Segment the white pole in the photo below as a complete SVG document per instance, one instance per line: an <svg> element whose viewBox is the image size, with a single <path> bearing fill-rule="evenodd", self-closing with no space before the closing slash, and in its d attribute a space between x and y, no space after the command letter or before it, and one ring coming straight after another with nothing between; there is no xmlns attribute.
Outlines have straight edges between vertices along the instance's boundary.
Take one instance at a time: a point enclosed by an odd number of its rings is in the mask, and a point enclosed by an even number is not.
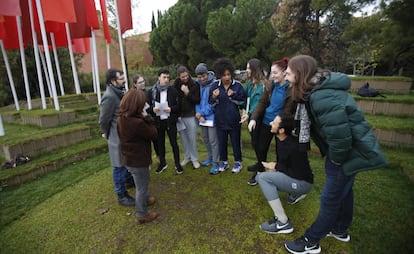
<svg viewBox="0 0 414 254"><path fill-rule="evenodd" d="M33 46L35 58L38 81L40 92L42 105L42 109L46 109L47 108L45 96L44 86L43 81L43 77L40 64L39 53L37 38L36 33L34 27L33 11L32 2L31 0L28 0L29 12L31 28L32 34Z"/></svg>
<svg viewBox="0 0 414 254"><path fill-rule="evenodd" d="M13 79L9 63L6 51L4 47L3 42L4 41L0 40L0 45L2 52L3 58L5 63L6 69L10 84L10 86L12 93L16 109L18 112L20 109L20 108L17 96Z"/></svg>
<svg viewBox="0 0 414 254"><path fill-rule="evenodd" d="M107 42L106 44L106 48L107 60L107 69L110 69L111 66L110 61L110 46Z"/></svg>
<svg viewBox="0 0 414 254"><path fill-rule="evenodd" d="M96 86L97 86L97 82L96 77L94 73L95 69L95 60L92 53L93 51L94 46L93 41L91 36L90 39L90 54L91 68L91 72L93 84L93 90L95 94L97 93Z"/></svg>
<svg viewBox="0 0 414 254"><path fill-rule="evenodd" d="M92 53L94 60L94 72L96 79L96 90L98 102L99 105L101 101L101 94L99 76L99 68L98 63L97 52L96 47L97 49L96 42L96 38L95 33L93 29L91 29L93 49Z"/></svg>
<svg viewBox="0 0 414 254"><path fill-rule="evenodd" d="M43 43L46 58L47 66L50 78L51 85L54 103L55 109L59 112L60 108L56 90L56 86L54 78L53 72L48 45L45 26L44 21L41 3L40 4L40 0L36 0L36 5L38 13L39 21Z"/></svg>
<svg viewBox="0 0 414 254"><path fill-rule="evenodd" d="M65 95L62 78L59 61L57 51L55 40L54 33L50 33L51 43L52 41L52 46L54 57L56 67L56 71L58 76L59 85L61 94L62 96Z"/></svg>
<svg viewBox="0 0 414 254"><path fill-rule="evenodd" d="M74 61L74 56L73 51L71 37L69 25L67 22L65 24L66 32L68 43L68 47L70 55L71 64L72 70L75 86L76 94L81 94L81 91L78 77L75 60Z"/></svg>
<svg viewBox="0 0 414 254"><path fill-rule="evenodd" d="M5 134L3 126L3 124L2 119L0 114L0 136L4 136Z"/></svg>
<svg viewBox="0 0 414 254"><path fill-rule="evenodd" d="M30 111L32 108L31 98L30 91L29 83L27 73L27 68L26 64L24 48L22 31L21 24L21 18L20 16L16 16L17 27L20 53L21 62L23 75L24 80L27 103L27 106Z"/></svg>
<svg viewBox="0 0 414 254"><path fill-rule="evenodd" d="M117 5L117 1L114 1L116 14L117 25L118 29L117 28L118 34L119 43L121 59L123 70L124 73L126 78L125 79L126 83L125 84L126 91L128 91L128 82L126 66L124 54L122 41L120 23L118 9Z"/></svg>
<svg viewBox="0 0 414 254"><path fill-rule="evenodd" d="M45 73L45 77L47 85L49 96L49 97L53 98L52 92L51 89L50 79L46 64L45 58L44 55L40 49L40 44L39 46L39 50L38 50L40 57L44 73Z"/></svg>

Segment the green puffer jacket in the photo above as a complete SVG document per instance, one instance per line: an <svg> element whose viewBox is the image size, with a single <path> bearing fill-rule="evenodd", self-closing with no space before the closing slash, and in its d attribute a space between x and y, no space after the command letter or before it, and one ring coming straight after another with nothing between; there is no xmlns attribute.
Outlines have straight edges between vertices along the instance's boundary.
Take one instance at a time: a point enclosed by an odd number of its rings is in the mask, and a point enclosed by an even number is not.
<svg viewBox="0 0 414 254"><path fill-rule="evenodd" d="M351 85L351 81L347 75L340 73L332 73L325 78L321 85L314 88L307 97L307 104L312 122L312 126L311 135L323 155L328 154L330 159L335 162L342 164L345 175L351 175L361 171L384 167L388 164L381 150L378 142L363 114L352 97L347 91Z"/></svg>

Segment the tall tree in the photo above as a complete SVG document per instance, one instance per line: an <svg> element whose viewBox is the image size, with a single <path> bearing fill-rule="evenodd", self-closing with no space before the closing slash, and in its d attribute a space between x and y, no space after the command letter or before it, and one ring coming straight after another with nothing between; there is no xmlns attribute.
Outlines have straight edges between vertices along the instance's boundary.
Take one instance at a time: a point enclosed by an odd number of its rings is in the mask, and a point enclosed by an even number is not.
<svg viewBox="0 0 414 254"><path fill-rule="evenodd" d="M240 68L244 68L247 60L254 57L262 60L266 63L270 63L275 58L275 48L271 46L275 41L276 35L271 25L270 19L276 7L275 1L263 0L238 0L234 6L230 5L224 8L211 12L208 17L206 31L213 46L217 51L233 59L235 65Z"/></svg>
<svg viewBox="0 0 414 254"><path fill-rule="evenodd" d="M152 12L151 26L151 30L153 30L157 27L154 15L154 12Z"/></svg>
<svg viewBox="0 0 414 254"><path fill-rule="evenodd" d="M229 4L233 4L234 0L181 0L166 12L158 16L158 22L157 27L152 31L151 35L149 48L153 55L154 59L154 65L160 66L165 65L174 65L179 63L187 66L191 69L195 67L201 61L211 64L214 59L222 55L214 49L209 40L206 30L206 26L208 15L211 11L218 9Z"/></svg>
<svg viewBox="0 0 414 254"><path fill-rule="evenodd" d="M322 65L327 65L336 69L340 68L339 64L331 61L338 58L337 53L344 49L344 44L340 42L340 35L350 21L352 14L364 6L373 2L373 0L362 0L358 1L348 0L320 0L316 1L308 0L283 0L280 4L276 13L272 18L272 23L279 35L286 43L285 50L299 49L297 53L302 53L309 54L316 58Z"/></svg>

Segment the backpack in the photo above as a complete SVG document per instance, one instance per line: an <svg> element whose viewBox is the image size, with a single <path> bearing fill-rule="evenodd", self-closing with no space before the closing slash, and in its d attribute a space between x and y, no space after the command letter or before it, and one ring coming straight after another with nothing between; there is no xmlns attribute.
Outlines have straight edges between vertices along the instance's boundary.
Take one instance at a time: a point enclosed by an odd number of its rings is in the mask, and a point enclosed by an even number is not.
<svg viewBox="0 0 414 254"><path fill-rule="evenodd" d="M362 97L373 97L380 96L384 98L386 98L385 96L380 93L380 92L373 88L370 88L368 82L366 82L363 86L359 88L357 94Z"/></svg>

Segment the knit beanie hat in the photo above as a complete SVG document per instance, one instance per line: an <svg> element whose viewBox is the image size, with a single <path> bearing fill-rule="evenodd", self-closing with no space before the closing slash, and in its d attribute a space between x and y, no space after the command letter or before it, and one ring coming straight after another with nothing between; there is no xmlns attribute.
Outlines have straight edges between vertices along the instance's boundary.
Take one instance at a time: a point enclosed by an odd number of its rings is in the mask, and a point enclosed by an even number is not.
<svg viewBox="0 0 414 254"><path fill-rule="evenodd" d="M195 73L198 74L203 74L208 73L207 65L204 63L199 63L195 69Z"/></svg>

